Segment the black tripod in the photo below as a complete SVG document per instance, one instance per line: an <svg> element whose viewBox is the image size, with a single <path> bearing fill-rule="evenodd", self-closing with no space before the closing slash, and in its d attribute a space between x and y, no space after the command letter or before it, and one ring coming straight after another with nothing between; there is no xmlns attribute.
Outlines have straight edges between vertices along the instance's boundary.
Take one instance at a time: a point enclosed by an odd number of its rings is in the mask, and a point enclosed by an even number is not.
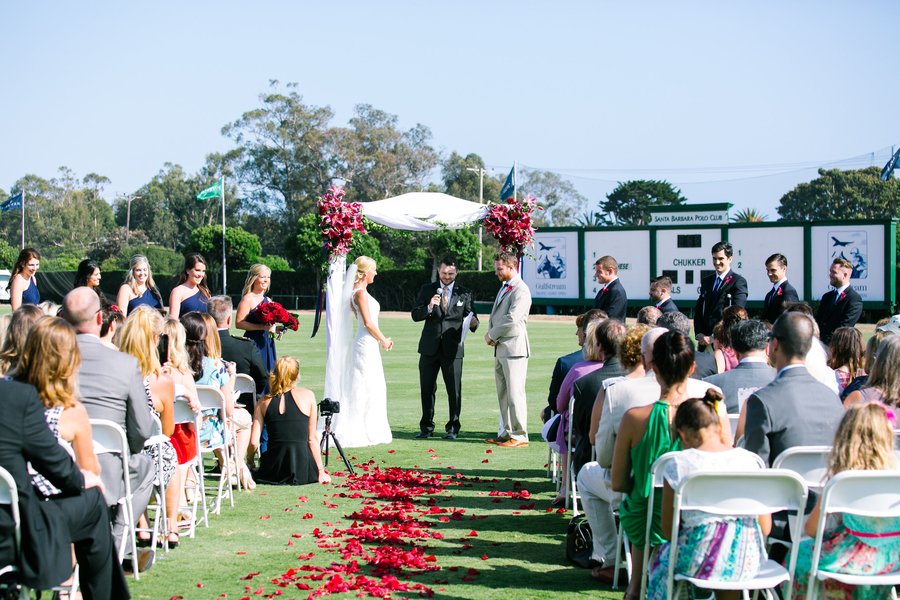
<svg viewBox="0 0 900 600"><path fill-rule="evenodd" d="M351 475L355 474L352 466L347 458L343 449L332 430L332 413L324 414L325 420L325 424L320 444L321 451L325 454L324 464L327 468L329 462L330 442L332 442L339 453L347 469Z"/></svg>

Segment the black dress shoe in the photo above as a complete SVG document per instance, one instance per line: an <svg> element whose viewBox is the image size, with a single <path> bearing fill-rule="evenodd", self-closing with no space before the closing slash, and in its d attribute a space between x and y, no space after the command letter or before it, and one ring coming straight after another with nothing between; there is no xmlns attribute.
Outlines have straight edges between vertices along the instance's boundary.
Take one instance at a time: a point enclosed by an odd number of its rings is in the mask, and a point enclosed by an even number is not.
<svg viewBox="0 0 900 600"><path fill-rule="evenodd" d="M433 436L433 432L421 431L415 435L414 438L417 439L425 439Z"/></svg>
<svg viewBox="0 0 900 600"><path fill-rule="evenodd" d="M442 437L442 439L449 440L456 440L458 436L459 435L453 432L446 432Z"/></svg>

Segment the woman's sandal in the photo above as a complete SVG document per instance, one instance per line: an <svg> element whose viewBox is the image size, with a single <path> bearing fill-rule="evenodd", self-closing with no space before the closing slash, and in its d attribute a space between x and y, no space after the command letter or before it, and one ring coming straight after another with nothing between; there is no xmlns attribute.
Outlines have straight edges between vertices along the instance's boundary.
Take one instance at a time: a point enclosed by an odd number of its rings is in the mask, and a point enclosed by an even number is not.
<svg viewBox="0 0 900 600"><path fill-rule="evenodd" d="M167 537L168 541L168 546L170 549L178 547L179 543L179 534L176 532L170 532ZM172 540L174 535L174 541Z"/></svg>

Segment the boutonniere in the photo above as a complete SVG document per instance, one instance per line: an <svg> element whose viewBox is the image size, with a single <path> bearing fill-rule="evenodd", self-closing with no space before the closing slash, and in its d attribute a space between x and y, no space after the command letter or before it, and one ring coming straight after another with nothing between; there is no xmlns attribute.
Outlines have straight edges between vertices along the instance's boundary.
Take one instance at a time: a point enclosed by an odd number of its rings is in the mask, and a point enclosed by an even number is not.
<svg viewBox="0 0 900 600"><path fill-rule="evenodd" d="M783 289L780 287L779 287L776 293L777 296L782 296L783 294Z"/></svg>
<svg viewBox="0 0 900 600"><path fill-rule="evenodd" d="M601 295L607 293L608 289L608 285L607 287L604 287L601 291Z"/></svg>
<svg viewBox="0 0 900 600"><path fill-rule="evenodd" d="M723 281L723 285L727 285L728 284L732 281L733 277L732 275L728 275Z"/></svg>
<svg viewBox="0 0 900 600"><path fill-rule="evenodd" d="M839 294L838 301L840 301L846 298L846 293L847 292L843 291Z"/></svg>

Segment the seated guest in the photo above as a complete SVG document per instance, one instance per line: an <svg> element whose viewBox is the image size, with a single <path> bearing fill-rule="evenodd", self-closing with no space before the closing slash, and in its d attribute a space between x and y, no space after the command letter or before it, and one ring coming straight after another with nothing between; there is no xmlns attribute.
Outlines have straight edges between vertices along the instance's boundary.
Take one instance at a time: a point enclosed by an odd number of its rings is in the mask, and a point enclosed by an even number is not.
<svg viewBox="0 0 900 600"><path fill-rule="evenodd" d="M76 328L81 361L77 378L81 400L90 418L111 420L125 430L130 451L129 462L131 486L133 497L133 515L125 515L123 509L117 509L113 525L114 538L118 541L123 537L128 517L135 523L145 510L150 499L155 472L153 462L142 452L144 443L152 433L152 420L137 360L133 357L104 346L99 339L102 321L99 297L85 286L70 291L63 300L62 317ZM107 502L111 506L118 506L118 499L125 493L121 462L118 457L104 452L99 458ZM132 550L126 547L126 554Z"/></svg>
<svg viewBox="0 0 900 600"><path fill-rule="evenodd" d="M555 442L555 448L560 452L560 468L562 473L566 473L568 464L567 454L569 449L567 441L570 428L569 417L569 407L575 381L587 374L603 366L603 356L595 334L599 324L595 322L588 325L582 350L584 360L574 365L565 376L557 396L555 410L560 415ZM559 507L565 505L565 489L561 488L558 493L557 498L552 501L552 505Z"/></svg>
<svg viewBox="0 0 900 600"><path fill-rule="evenodd" d="M92 431L87 412L77 398L75 381L80 359L74 328L59 317L48 317L37 322L27 338L20 360L10 375L15 380L32 385L45 409L46 424L58 439L65 441L72 449L77 467L100 476L100 466L93 447ZM45 497L59 496L61 492L40 474L34 474L33 482L38 492Z"/></svg>
<svg viewBox="0 0 900 600"><path fill-rule="evenodd" d="M38 306L30 304L26 304L11 313L10 322L4 342L0 350L0 374L5 374L15 367L23 348L27 337L34 325L46 316Z"/></svg>
<svg viewBox="0 0 900 600"><path fill-rule="evenodd" d="M900 406L900 362L900 335L888 335L878 344L874 361L865 386L847 396L843 406L848 407L862 401L879 401L886 405L894 407Z"/></svg>
<svg viewBox="0 0 900 600"><path fill-rule="evenodd" d="M734 581L746 581L755 577L766 560L765 537L771 528L772 515L730 517L695 511L682 512L677 540L671 539L674 504L674 490L688 476L698 472L752 472L761 470L756 457L745 449L735 448L722 436L722 425L715 406L724 398L711 389L704 398L689 399L679 406L674 418L674 426L685 450L677 454L665 467L662 500L662 536L668 540L660 546L650 567L647 597L653 600L665 600L667 596L667 580L671 543L678 543L678 560L673 572L695 578ZM675 597L686 595L688 583L675 581ZM715 598L740 598L739 591L725 592L715 592Z"/></svg>
<svg viewBox="0 0 900 600"><path fill-rule="evenodd" d="M595 332L596 342L602 356L603 366L576 380L573 386L573 396L575 404L571 426L573 434L573 464L576 474L583 465L591 460L591 447L589 435L591 416L595 402L605 380L625 376L625 371L617 357L618 350L628 330L622 321L607 320L598 325Z"/></svg>
<svg viewBox="0 0 900 600"><path fill-rule="evenodd" d="M637 323L651 326L655 326L658 319L662 312L660 309L654 306L645 306L638 311L637 318Z"/></svg>
<svg viewBox="0 0 900 600"><path fill-rule="evenodd" d="M147 397L147 402L151 412L160 419L163 435L171 437L174 433L174 401L175 395L174 384L168 368L164 368L160 363L158 347L163 328L163 318L158 311L145 305L134 308L121 331L121 350L137 359ZM169 544L178 545L177 513L181 498L181 490L178 479L172 476L176 474L178 462L176 451L171 441L158 445L154 444L144 448L143 452L153 460L154 464L162 457L162 486L166 494L166 502ZM150 533L140 532L139 539L149 541ZM141 527L147 528L142 522Z"/></svg>
<svg viewBox="0 0 900 600"><path fill-rule="evenodd" d="M873 367L877 348L881 341L886 337L895 333L892 330L882 327L891 320L886 318L877 322L875 332L867 341L865 346L864 363L863 367L864 373L855 377L841 393L840 398L844 403L848 396L855 391L859 390L867 383L868 375L871 371Z"/></svg>
<svg viewBox="0 0 900 600"><path fill-rule="evenodd" d="M0 382L0 403L3 407L3 417L0 421L0 466L10 473L18 489L21 524L21 551L17 565L19 572L17 576L23 584L36 589L48 589L61 583L72 575L72 544L79 567L80 592L85 599L126 599L130 596L111 536L106 503L101 493L102 484L98 476L89 471L80 471L46 424L45 409L32 386L17 382L5 380ZM8 507L3 505L0 509L0 564L12 564L15 555L12 517ZM39 498L31 484L27 462L64 495L44 501Z"/></svg>
<svg viewBox="0 0 900 600"><path fill-rule="evenodd" d="M750 320L743 320L735 323L730 330L730 341L738 359L738 365L729 371L705 378L704 380L722 389L728 414L739 414L747 397L758 389L772 382L775 376L775 370L768 365L766 350L768 343L768 327L760 321Z"/></svg>
<svg viewBox="0 0 900 600"><path fill-rule="evenodd" d="M829 347L830 353L827 365L834 370L837 377L840 393L858 375L864 374L864 356L865 350L860 332L854 327L841 327L834 331Z"/></svg>
<svg viewBox="0 0 900 600"><path fill-rule="evenodd" d="M731 346L730 333L730 329L735 323L745 320L749 318L747 311L742 306L728 306L723 312L722 320L713 327L713 346L716 363L717 373L723 373L736 367L738 363L738 359L734 350Z"/></svg>
<svg viewBox="0 0 900 600"><path fill-rule="evenodd" d="M108 347L115 350L118 350L118 335L119 329L126 319L116 305L108 304L103 304L101 309L102 319L100 335L101 342Z"/></svg>
<svg viewBox="0 0 900 600"><path fill-rule="evenodd" d="M643 553L648 545L660 545L664 540L661 535L661 510L653 510L650 539L646 539L646 532L649 492L652 486L650 471L653 462L666 452L681 449L681 443L672 433L671 419L678 406L688 398L688 380L694 367L693 345L689 338L678 332L669 331L658 338L653 347L653 370L660 385L661 397L651 405L634 408L625 413L616 439L611 476L613 490L625 494L619 509L620 523L632 546L632 575L626 594L626 598L637 598L639 594ZM731 431L727 416L723 410L719 415L722 431Z"/></svg>
<svg viewBox="0 0 900 600"><path fill-rule="evenodd" d="M787 304L785 312L797 312L808 316L813 322L813 341L805 358L804 362L810 374L821 383L829 387L835 394L839 393L837 377L833 370L828 365L828 346L821 340L819 327L812 314L812 309L804 302Z"/></svg>
<svg viewBox="0 0 900 600"><path fill-rule="evenodd" d="M808 316L794 312L787 312L777 319L769 336L769 356L777 372L775 380L750 396L746 403L746 423L744 433L744 448L757 454L771 466L777 456L790 447L809 445L829 445L844 412L837 394L811 376L804 363L814 337L814 323Z"/></svg>
<svg viewBox="0 0 900 600"><path fill-rule="evenodd" d="M232 317L232 299L228 296L221 295L211 297L207 305L207 311L215 320L222 350L222 359L236 363L236 373L249 375L254 381L257 394L261 394L265 388L267 382L268 374L255 344L249 339L230 335L230 328ZM248 412L253 413L255 404L255 397L251 394L243 394L239 400L247 407Z"/></svg>
<svg viewBox="0 0 900 600"><path fill-rule="evenodd" d="M196 385L210 385L220 389L226 401L226 418L236 418L244 421L245 410L235 407L233 393L235 372L233 363L224 363L219 356L220 348L212 345L218 343L218 336L214 329L210 332L202 313L193 311L185 314L180 319L186 333L186 345L190 361L190 365ZM224 438L224 423L215 409L203 410L203 416L200 434L201 443L207 446L223 444ZM255 485L245 464L236 462L235 467L244 487L252 490ZM222 467L224 457L217 450L217 457ZM250 425L250 418L247 414L245 426Z"/></svg>
<svg viewBox="0 0 900 600"><path fill-rule="evenodd" d="M607 583L611 582L614 572L610 563L615 553L616 529L610 506L614 501L608 480L608 470L600 467L596 461L585 463L578 473L578 490L584 510L592 530L593 549L589 560L579 566L592 569L592 577ZM641 358L641 344L644 336L651 328L639 324L629 329L619 348L618 358L623 367L627 371L627 375L617 378L609 378L605 380L595 402L591 416L591 428L589 434L589 442L594 443L606 389L621 382L642 378L645 374Z"/></svg>
<svg viewBox="0 0 900 600"><path fill-rule="evenodd" d="M299 363L294 357L282 357L277 359L274 371L270 376L269 391L255 409L249 453L255 453L263 426L269 431L268 450L261 455L260 466L254 476L259 483L298 485L316 482L325 484L330 482L330 477L322 465L320 444L316 427L317 415L317 405L312 391L295 385L299 374Z"/></svg>
<svg viewBox="0 0 900 600"><path fill-rule="evenodd" d="M670 312L662 314L657 321L657 327L662 327L671 331L676 331L686 336L690 336L691 323L687 316L680 312ZM692 377L701 380L718 372L715 359L713 355L702 351L695 352L695 367Z"/></svg>
<svg viewBox="0 0 900 600"><path fill-rule="evenodd" d="M591 322L607 318L606 312L596 308L576 317L575 323L579 350L558 358L555 364L551 379L548 397L548 405L541 413L542 422L547 422L553 414L556 414L556 402L561 384L567 373L576 363L584 361L582 348L585 342L585 330ZM555 434L551 439L555 439Z"/></svg>
<svg viewBox="0 0 900 600"><path fill-rule="evenodd" d="M896 573L900 546L900 520L896 517L869 517L847 514L831 514L826 522L818 568L835 573L872 576ZM842 418L834 438L828 469L828 477L850 470L875 471L897 469L893 430L896 425L893 412L882 404L873 402L863 402L850 407ZM798 555L792 584L793 598L806 598L814 542L821 516L821 497L803 527L808 537L796 544ZM892 586L868 586L856 588L830 579L822 583L826 598L892 598Z"/></svg>

